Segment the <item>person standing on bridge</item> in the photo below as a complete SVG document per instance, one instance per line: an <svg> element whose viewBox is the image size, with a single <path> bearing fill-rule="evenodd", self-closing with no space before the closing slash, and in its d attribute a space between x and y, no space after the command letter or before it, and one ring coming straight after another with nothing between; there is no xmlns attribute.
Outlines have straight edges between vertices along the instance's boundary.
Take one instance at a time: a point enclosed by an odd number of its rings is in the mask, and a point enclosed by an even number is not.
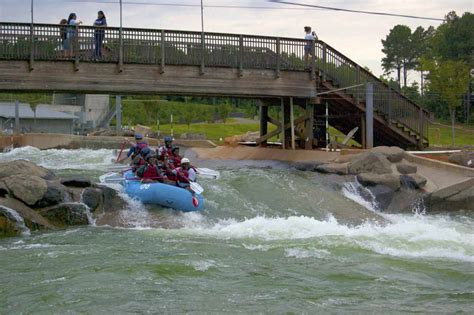
<svg viewBox="0 0 474 315"><path fill-rule="evenodd" d="M304 47L304 52L305 68L309 68L310 64L309 59L309 57L314 55L314 41L318 41L318 37L314 31L313 32L310 26L306 26L304 27L305 35L305 40L307 41Z"/></svg>
<svg viewBox="0 0 474 315"><path fill-rule="evenodd" d="M73 57L74 50L75 44L76 46L77 29L76 27L81 24L82 24L82 21L77 20L77 17L75 13L70 13L67 23L68 25L66 45L65 45L68 52L66 57Z"/></svg>
<svg viewBox="0 0 474 315"><path fill-rule="evenodd" d="M104 27L107 27L107 23L105 15L103 11L99 11L98 16L94 23L94 25L96 28L94 33L95 45L95 50L94 55L95 59L100 59L102 56L102 44L105 36L105 32Z"/></svg>

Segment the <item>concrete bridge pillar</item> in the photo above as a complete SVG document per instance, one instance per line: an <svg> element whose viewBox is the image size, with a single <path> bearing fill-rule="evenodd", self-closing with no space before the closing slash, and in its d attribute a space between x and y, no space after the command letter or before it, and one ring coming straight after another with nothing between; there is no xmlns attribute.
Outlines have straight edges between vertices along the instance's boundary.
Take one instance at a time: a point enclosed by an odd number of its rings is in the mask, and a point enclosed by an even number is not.
<svg viewBox="0 0 474 315"><path fill-rule="evenodd" d="M14 133L20 133L20 125L19 108L19 100L15 100L15 118Z"/></svg>
<svg viewBox="0 0 474 315"><path fill-rule="evenodd" d="M116 96L116 129L117 133L120 133L122 130L122 107L121 96Z"/></svg>

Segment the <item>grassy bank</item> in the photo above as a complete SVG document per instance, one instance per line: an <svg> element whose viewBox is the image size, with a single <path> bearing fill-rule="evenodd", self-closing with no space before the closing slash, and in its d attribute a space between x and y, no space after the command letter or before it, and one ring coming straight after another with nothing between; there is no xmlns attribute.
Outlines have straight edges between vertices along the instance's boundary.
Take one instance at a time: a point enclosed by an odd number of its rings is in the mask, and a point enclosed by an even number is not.
<svg viewBox="0 0 474 315"><path fill-rule="evenodd" d="M451 147L452 143L451 126L442 124L431 124L429 127L429 136L430 146L435 147ZM458 125L455 128L455 147L474 146L474 128Z"/></svg>

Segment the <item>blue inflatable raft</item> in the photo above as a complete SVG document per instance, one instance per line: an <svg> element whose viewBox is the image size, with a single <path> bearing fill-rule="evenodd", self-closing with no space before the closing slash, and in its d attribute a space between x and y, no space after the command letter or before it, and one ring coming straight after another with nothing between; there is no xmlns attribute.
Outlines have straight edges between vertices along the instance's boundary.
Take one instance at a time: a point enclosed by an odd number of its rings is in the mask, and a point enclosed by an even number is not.
<svg viewBox="0 0 474 315"><path fill-rule="evenodd" d="M123 184L126 192L130 197L140 200L143 204L155 204L186 212L199 211L203 210L204 200L201 194L193 194L188 190L175 186L159 183L149 183L143 184L138 180L128 180L126 179L136 178L135 174L131 171L127 171L124 175L125 180Z"/></svg>

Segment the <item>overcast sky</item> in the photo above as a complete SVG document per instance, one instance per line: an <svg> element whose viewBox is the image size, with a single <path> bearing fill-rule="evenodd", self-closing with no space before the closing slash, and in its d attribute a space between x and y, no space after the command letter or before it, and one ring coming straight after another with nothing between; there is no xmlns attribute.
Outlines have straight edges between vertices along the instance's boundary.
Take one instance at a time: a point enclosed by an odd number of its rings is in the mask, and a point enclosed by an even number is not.
<svg viewBox="0 0 474 315"><path fill-rule="evenodd" d="M204 0L204 5L233 5L266 7L279 9L254 9L205 8L205 29L209 31L290 37L300 38L304 36L302 29L306 25L312 25L320 38L363 66L368 66L377 76L381 74L380 60L383 56L381 41L393 26L400 24L408 25L413 29L420 25L426 28L431 25L436 27L441 22L395 17L388 17L321 10L308 10L281 4L271 3L266 0ZM129 3L192 4L200 5L200 0L123 0L123 26L128 27L157 28L189 30L201 30L200 8L129 4ZM350 0L319 1L313 0L290 0L296 2L361 10L377 11L442 18L450 11L454 10L460 15L467 11L474 12L474 0ZM75 12L85 25L92 25L98 10L104 10L110 26L119 26L119 5L112 3L105 3L119 0L95 0L85 3L80 0L34 0L35 23L57 23L71 12ZM30 22L30 0L0 0L0 21L17 22ZM414 73L410 76L410 81L416 78Z"/></svg>

